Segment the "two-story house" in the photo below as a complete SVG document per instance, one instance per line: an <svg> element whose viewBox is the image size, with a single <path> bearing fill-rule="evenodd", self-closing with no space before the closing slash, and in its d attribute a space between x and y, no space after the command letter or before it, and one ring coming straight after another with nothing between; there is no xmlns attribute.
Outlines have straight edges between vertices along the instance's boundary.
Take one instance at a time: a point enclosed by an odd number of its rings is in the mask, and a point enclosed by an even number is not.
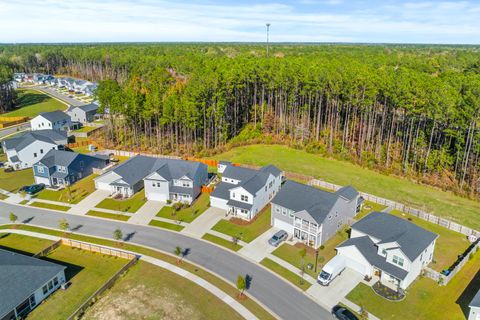
<svg viewBox="0 0 480 320"><path fill-rule="evenodd" d="M56 187L61 187L70 185L79 180L93 173L93 169L104 169L109 163L109 157L98 155L93 156L74 152L55 150L50 150L39 162L35 163L33 167L35 183L42 183L47 186Z"/></svg>
<svg viewBox="0 0 480 320"><path fill-rule="evenodd" d="M230 214L242 219L249 220L255 217L273 198L280 188L282 180L282 174L280 170L272 165L266 166L257 171L252 169L231 165L227 165L223 172L222 179L210 196L211 206L225 210Z"/></svg>
<svg viewBox="0 0 480 320"><path fill-rule="evenodd" d="M70 117L71 121L83 123L81 124L92 122L95 120L95 116L97 113L99 106L94 103L90 103L92 104L88 104L80 106L73 106L69 108L66 112Z"/></svg>
<svg viewBox="0 0 480 320"><path fill-rule="evenodd" d="M30 121L31 129L32 131L39 130L44 130L49 129L47 130L67 131L72 128L72 122L70 116L64 112L56 110L58 111L46 112L42 113L37 116Z"/></svg>
<svg viewBox="0 0 480 320"><path fill-rule="evenodd" d="M298 240L312 247L317 248L331 237L354 217L360 211L363 199L355 189L349 186L344 187L333 193L321 190L317 188L292 181L286 181L286 182L272 201L271 216L271 225L284 230Z"/></svg>
<svg viewBox="0 0 480 320"><path fill-rule="evenodd" d="M95 179L95 185L97 189L109 191L112 196L119 194L123 197L129 197L144 188L147 199L158 201L180 201L190 203L200 194L202 185L206 183L208 179L208 167L204 164L196 162L172 159L157 158L144 156L139 155L129 159L123 163Z"/></svg>
<svg viewBox="0 0 480 320"><path fill-rule="evenodd" d="M337 247L337 256L344 257L346 266L366 276L375 276L379 277L380 282L396 290L401 289L405 290L420 274L423 268L427 266L432 260L436 241L438 235L424 229L406 220L388 213L373 212L351 226L350 238Z"/></svg>
<svg viewBox="0 0 480 320"><path fill-rule="evenodd" d="M36 131L28 132L12 138L3 141L2 145L4 152L7 156L7 164L16 170L28 168L32 167L34 163L38 162L49 150L56 149L63 149L68 141L66 132L50 130L38 130Z"/></svg>

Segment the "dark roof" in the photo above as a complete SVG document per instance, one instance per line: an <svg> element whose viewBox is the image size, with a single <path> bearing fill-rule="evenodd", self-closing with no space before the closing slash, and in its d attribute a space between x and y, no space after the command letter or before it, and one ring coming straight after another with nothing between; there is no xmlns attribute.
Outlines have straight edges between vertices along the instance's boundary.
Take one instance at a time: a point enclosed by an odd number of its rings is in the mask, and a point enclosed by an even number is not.
<svg viewBox="0 0 480 320"><path fill-rule="evenodd" d="M63 120L66 118L69 119L70 117L69 115L62 111L56 110L58 111L55 111L40 113L40 115L51 122L55 122Z"/></svg>
<svg viewBox="0 0 480 320"><path fill-rule="evenodd" d="M12 163L18 162L19 160L18 156L14 155L16 156L11 157L10 160Z"/></svg>
<svg viewBox="0 0 480 320"><path fill-rule="evenodd" d="M228 206L230 206L243 209L249 210L251 209L253 205L248 203L238 201L234 200L229 200L227 203Z"/></svg>
<svg viewBox="0 0 480 320"><path fill-rule="evenodd" d="M178 186L170 186L169 188L169 192L172 193L186 194L191 196L193 197L194 192L193 188L184 187Z"/></svg>
<svg viewBox="0 0 480 320"><path fill-rule="evenodd" d="M224 165L228 165L232 164L232 163L228 161L222 161L224 160L220 161L219 160L219 164Z"/></svg>
<svg viewBox="0 0 480 320"><path fill-rule="evenodd" d="M258 173L258 171L256 170L238 166L234 166L230 165L225 168L224 174L223 172L222 176L224 177L241 181L244 181L249 179Z"/></svg>
<svg viewBox="0 0 480 320"><path fill-rule="evenodd" d="M397 242L400 246L400 248L411 261L413 261L439 236L406 220L387 213L377 212L373 212L352 225L352 229L355 229L377 239L382 243Z"/></svg>
<svg viewBox="0 0 480 320"><path fill-rule="evenodd" d="M98 159L105 161L104 157L100 157L83 154L80 154L75 152L59 150L54 150L52 149L38 162L49 168L55 166L63 166L68 167L73 161L79 157L85 160L89 160Z"/></svg>
<svg viewBox="0 0 480 320"><path fill-rule="evenodd" d="M50 262L0 249L0 283L2 284L0 288L0 318L1 318L26 299L34 292L40 288L54 277L60 272L67 268L66 267Z"/></svg>
<svg viewBox="0 0 480 320"><path fill-rule="evenodd" d="M469 307L475 307L480 308L480 289L479 289L476 294L472 300L469 305Z"/></svg>
<svg viewBox="0 0 480 320"><path fill-rule="evenodd" d="M289 180L287 180L272 201L272 203L276 204L294 211L296 213L304 210L309 213L312 218L319 224L321 225L330 212L340 196L338 193L332 193L310 186Z"/></svg>
<svg viewBox="0 0 480 320"><path fill-rule="evenodd" d="M86 112L90 112L95 111L99 109L99 106L96 104L93 103L89 104L83 105L76 107Z"/></svg>
<svg viewBox="0 0 480 320"><path fill-rule="evenodd" d="M220 198L226 200L227 200L231 197L230 196L229 190L235 187L236 187L236 185L224 182L220 182L215 188L213 192L212 192L210 196L213 197Z"/></svg>
<svg viewBox="0 0 480 320"><path fill-rule="evenodd" d="M138 155L129 159L109 172L113 172L119 175L123 181L132 186L139 182L152 173L156 172L166 179L179 179L185 176L193 180L199 170L203 170L207 171L207 166L202 163L190 161L171 159L157 158Z"/></svg>
<svg viewBox="0 0 480 320"><path fill-rule="evenodd" d="M7 139L3 142L6 149L15 149L18 153L18 151L22 150L31 144L36 141L42 141L54 144L60 144L66 142L67 138L67 133L63 131L47 130L38 130L34 131L27 132L19 136Z"/></svg>
<svg viewBox="0 0 480 320"><path fill-rule="evenodd" d="M268 165L264 167L263 167L260 169L261 171L270 173L276 177L277 177L281 174L281 170L280 170L276 167L273 165Z"/></svg>
<svg viewBox="0 0 480 320"><path fill-rule="evenodd" d="M387 262L385 258L377 253L378 249L374 242L367 236L351 238L342 243L337 247L342 247L355 246L370 264L399 279L403 280L408 275L407 271Z"/></svg>
<svg viewBox="0 0 480 320"><path fill-rule="evenodd" d="M358 191L351 186L345 186L336 191L335 193L340 196L349 201L353 200L354 199L359 195Z"/></svg>
<svg viewBox="0 0 480 320"><path fill-rule="evenodd" d="M242 187L250 193L255 194L260 189L265 186L266 183L270 174L276 177L281 173L276 167L271 165L264 167L259 170L256 170L243 167L228 165L222 175L224 177L237 180L241 182L234 187Z"/></svg>

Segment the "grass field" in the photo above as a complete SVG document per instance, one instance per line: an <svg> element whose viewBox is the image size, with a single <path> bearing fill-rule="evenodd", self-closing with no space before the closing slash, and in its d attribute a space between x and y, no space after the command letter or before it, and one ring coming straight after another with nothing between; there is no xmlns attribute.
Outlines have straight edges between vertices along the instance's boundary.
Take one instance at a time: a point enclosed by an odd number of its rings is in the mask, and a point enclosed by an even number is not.
<svg viewBox="0 0 480 320"><path fill-rule="evenodd" d="M259 263L261 264L277 274L299 288L303 290L307 290L311 285L310 283L305 280L299 275L298 275L278 264L272 260L265 258Z"/></svg>
<svg viewBox="0 0 480 320"><path fill-rule="evenodd" d="M95 191L95 187L93 179L99 175L93 174L78 181L70 187L70 192L65 188L59 191L48 190L46 189L37 194L36 198L40 199L71 203L74 204L78 203L91 193Z"/></svg>
<svg viewBox="0 0 480 320"><path fill-rule="evenodd" d="M237 237L241 240L245 242L250 242L263 233L267 231L270 227L270 217L271 215L270 206L266 206L261 212L259 212L256 218L252 223L244 225L235 224L227 220L221 220L211 229L233 237Z"/></svg>
<svg viewBox="0 0 480 320"><path fill-rule="evenodd" d="M4 169L0 169L0 188L12 192L17 192L21 187L26 185L30 185L34 183L33 172L34 171L30 168L26 169L12 172L4 172Z"/></svg>
<svg viewBox="0 0 480 320"><path fill-rule="evenodd" d="M184 227L180 225L171 223L164 222L164 221L163 221L154 220L150 221L149 225L152 226L158 227L175 231L181 231Z"/></svg>
<svg viewBox="0 0 480 320"><path fill-rule="evenodd" d="M52 98L45 94L35 90L31 89L21 89L17 91L18 93L18 105L16 109L7 113L1 115L4 116L21 116L34 117L43 112L46 112L58 110L62 110L66 109L66 105L62 103L57 100Z"/></svg>
<svg viewBox="0 0 480 320"><path fill-rule="evenodd" d="M125 212L135 213L140 207L144 205L146 201L145 194L144 190L140 190L142 191L138 192L131 197L125 200L121 200L110 198L105 199L99 203L96 207L99 208L114 210L118 211Z"/></svg>
<svg viewBox="0 0 480 320"><path fill-rule="evenodd" d="M33 255L41 251L53 243L54 242L49 240L43 239L30 237L23 235L11 233L0 233L0 248L27 255Z"/></svg>
<svg viewBox="0 0 480 320"><path fill-rule="evenodd" d="M217 155L213 158L246 164L259 165L274 164L282 170L315 176L326 181L342 185L352 185L362 191L393 200L427 211L433 214L447 218L473 228L480 230L480 219L477 218L480 211L480 202L457 196L452 193L421 185L397 177L389 176L370 170L361 167L348 162L329 159L303 151L277 145L253 145L244 147L235 148L225 153Z"/></svg>
<svg viewBox="0 0 480 320"><path fill-rule="evenodd" d="M375 294L371 288L363 284L359 284L354 290L347 295L348 299L372 313L379 318L387 320L392 319L410 319L413 317L419 320L436 319L463 320L468 317L468 305L477 291L480 285L480 252L477 252L474 256L450 282L447 286L438 286L433 280L423 277L418 279L409 287L405 300L398 302L390 302Z"/></svg>
<svg viewBox="0 0 480 320"><path fill-rule="evenodd" d="M93 216L105 218L122 221L126 221L131 218L129 217L131 216L126 215L110 213L103 212L99 211L91 210L87 212L86 215L91 216Z"/></svg>
<svg viewBox="0 0 480 320"><path fill-rule="evenodd" d="M74 132L83 133L87 133L96 129L97 127L86 126L82 126L81 128L74 131Z"/></svg>
<svg viewBox="0 0 480 320"><path fill-rule="evenodd" d="M207 193L202 193L194 202L190 207L176 211L170 206L165 206L158 212L157 216L169 219L182 221L190 223L208 209L210 201L209 194Z"/></svg>
<svg viewBox="0 0 480 320"><path fill-rule="evenodd" d="M237 320L244 319L225 303L206 290L190 281L169 271L145 262L139 262L130 269L127 274L116 282L112 289L108 290L93 306L88 309L83 319L107 320L114 319L120 320L137 319L152 319L156 318L167 319L228 319Z"/></svg>
<svg viewBox="0 0 480 320"><path fill-rule="evenodd" d="M71 207L59 205L47 203L41 202L35 202L35 201L31 203L30 206L41 208L57 210L62 211L68 211L70 208Z"/></svg>
<svg viewBox="0 0 480 320"><path fill-rule="evenodd" d="M242 246L238 244L234 244L233 242L216 236L211 234L206 233L202 238L203 239L211 242L229 249L233 251L237 251L241 249L243 247Z"/></svg>

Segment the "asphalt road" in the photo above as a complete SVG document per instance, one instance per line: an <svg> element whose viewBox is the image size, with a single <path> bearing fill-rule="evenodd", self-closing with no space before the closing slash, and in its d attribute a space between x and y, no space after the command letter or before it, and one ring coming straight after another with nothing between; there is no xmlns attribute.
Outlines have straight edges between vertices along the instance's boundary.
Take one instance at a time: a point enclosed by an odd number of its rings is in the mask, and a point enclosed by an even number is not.
<svg viewBox="0 0 480 320"><path fill-rule="evenodd" d="M283 319L307 320L318 319L332 319L330 313L298 290L256 264L233 253L210 244L181 234L143 226L138 226L116 221L101 220L90 217L73 215L47 210L10 204L0 201L0 224L9 223L9 212L15 213L21 222L27 220L29 225L58 228L58 221L63 218L67 218L71 228L82 234L111 238L114 230L120 228L125 236L129 238L129 242L148 246L168 252L173 252L175 247L179 246L185 249L189 249L189 254L184 258L216 273L234 283L239 275L248 275L252 277L252 284L248 292Z"/></svg>
<svg viewBox="0 0 480 320"><path fill-rule="evenodd" d="M14 126L5 128L5 129L0 130L0 140L5 137L17 132L26 130L30 128L30 123L28 122L18 125Z"/></svg>
<svg viewBox="0 0 480 320"><path fill-rule="evenodd" d="M58 92L50 88L44 87L32 87L32 89L35 89L57 98L73 106L79 106L87 104L85 103L80 101L69 97Z"/></svg>

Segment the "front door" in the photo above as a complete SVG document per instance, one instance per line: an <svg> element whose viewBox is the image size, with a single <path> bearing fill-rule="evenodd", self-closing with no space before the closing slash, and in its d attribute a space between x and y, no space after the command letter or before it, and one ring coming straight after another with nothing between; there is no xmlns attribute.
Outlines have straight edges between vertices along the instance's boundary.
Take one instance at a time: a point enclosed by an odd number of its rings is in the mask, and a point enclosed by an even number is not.
<svg viewBox="0 0 480 320"><path fill-rule="evenodd" d="M57 185L58 181L57 178L53 177L52 179L52 183L53 185Z"/></svg>

